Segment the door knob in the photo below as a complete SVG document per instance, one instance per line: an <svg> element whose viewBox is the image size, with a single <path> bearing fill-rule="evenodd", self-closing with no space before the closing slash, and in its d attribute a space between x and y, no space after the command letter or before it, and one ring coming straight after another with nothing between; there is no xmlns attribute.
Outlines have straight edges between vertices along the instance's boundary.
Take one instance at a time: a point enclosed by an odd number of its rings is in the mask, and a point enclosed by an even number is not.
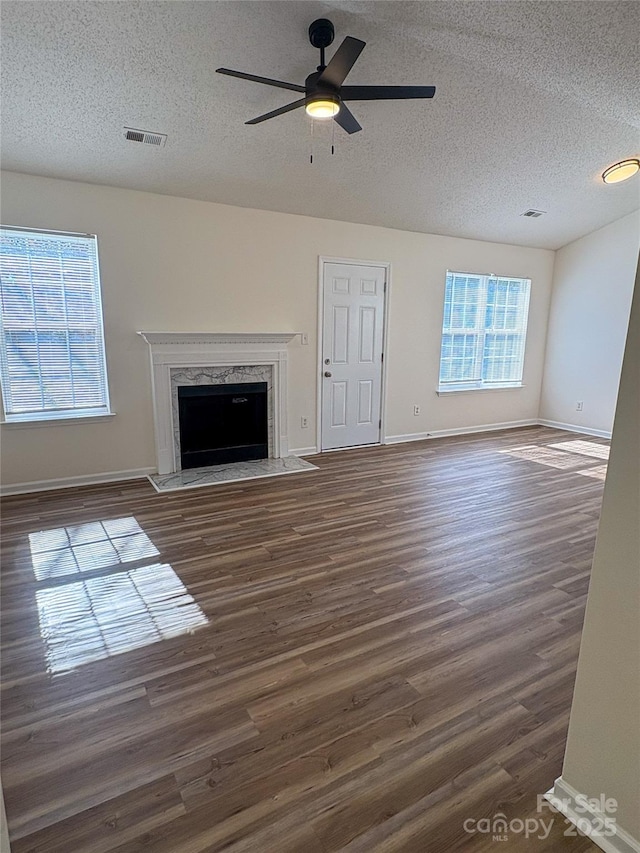
<svg viewBox="0 0 640 853"><path fill-rule="evenodd" d="M332 373L328 371L326 371L325 370L324 375L326 378L330 378L332 375Z"/></svg>

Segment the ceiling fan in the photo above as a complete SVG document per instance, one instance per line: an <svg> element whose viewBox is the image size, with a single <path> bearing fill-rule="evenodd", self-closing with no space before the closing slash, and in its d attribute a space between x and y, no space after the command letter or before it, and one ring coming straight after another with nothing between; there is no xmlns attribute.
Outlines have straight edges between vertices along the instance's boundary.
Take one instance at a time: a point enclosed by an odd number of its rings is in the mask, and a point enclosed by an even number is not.
<svg viewBox="0 0 640 853"><path fill-rule="evenodd" d="M325 65L325 50L333 41L335 33L333 24L328 19L317 19L309 26L309 39L313 47L321 51L320 64L315 71L307 77L304 86L254 75L225 68L215 69L219 73L300 93L305 96L298 100L250 120L245 124L254 125L304 106L307 113L314 118L333 119L349 134L360 131L362 127L344 102L358 100L423 99L434 98L435 86L344 86L343 83L366 45L364 41L348 36L343 41L329 62Z"/></svg>

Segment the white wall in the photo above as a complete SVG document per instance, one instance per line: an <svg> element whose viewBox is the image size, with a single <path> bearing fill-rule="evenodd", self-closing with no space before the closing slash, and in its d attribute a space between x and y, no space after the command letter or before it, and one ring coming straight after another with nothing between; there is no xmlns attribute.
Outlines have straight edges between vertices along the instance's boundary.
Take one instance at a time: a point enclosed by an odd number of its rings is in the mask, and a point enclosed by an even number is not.
<svg viewBox="0 0 640 853"><path fill-rule="evenodd" d="M540 415L543 420L611 433L640 241L640 216L635 212L560 249L556 255ZM582 412L576 411L577 401L583 401Z"/></svg>
<svg viewBox="0 0 640 853"><path fill-rule="evenodd" d="M588 596L562 779L582 794L594 799L603 794L618 801L618 812L607 817L615 817L618 825L640 844L640 622L638 613L640 602L640 285L637 281L622 374L601 516Z"/></svg>
<svg viewBox="0 0 640 853"><path fill-rule="evenodd" d="M8 827L3 794L2 785L0 781L0 853L10 853L10 843L8 831Z"/></svg>
<svg viewBox="0 0 640 853"><path fill-rule="evenodd" d="M153 467L155 463L148 348L135 331L308 331L311 345L302 347L297 339L290 346L290 448L315 446L314 428L300 429L301 415L315 425L316 382L317 275L319 255L392 262L392 280L388 353L387 435L392 436L534 419L538 413L554 252L445 237L234 207L100 186L7 173L2 176L2 224L97 233L99 244L110 390L116 417L106 422L2 429L2 476L4 485ZM523 389L468 393L439 398L436 393L446 268L531 277L532 293ZM421 405L421 416L413 416L413 404Z"/></svg>

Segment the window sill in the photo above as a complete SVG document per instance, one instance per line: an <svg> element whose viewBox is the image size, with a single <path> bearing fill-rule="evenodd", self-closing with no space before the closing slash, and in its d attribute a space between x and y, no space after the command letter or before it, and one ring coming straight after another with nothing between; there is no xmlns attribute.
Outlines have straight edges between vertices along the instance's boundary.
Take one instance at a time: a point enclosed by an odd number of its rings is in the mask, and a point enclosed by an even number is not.
<svg viewBox="0 0 640 853"><path fill-rule="evenodd" d="M514 383L512 384L488 385L477 386L479 385L461 386L453 388L440 388L436 389L436 394L439 396L446 396L454 394L473 392L499 391L504 390L511 390L523 388L526 386L522 383Z"/></svg>
<svg viewBox="0 0 640 853"><path fill-rule="evenodd" d="M108 412L91 415L83 414L51 418L44 418L18 419L4 420L1 422L2 428L12 428L49 427L59 425L70 424L74 425L92 423L107 420L115 416L116 412Z"/></svg>

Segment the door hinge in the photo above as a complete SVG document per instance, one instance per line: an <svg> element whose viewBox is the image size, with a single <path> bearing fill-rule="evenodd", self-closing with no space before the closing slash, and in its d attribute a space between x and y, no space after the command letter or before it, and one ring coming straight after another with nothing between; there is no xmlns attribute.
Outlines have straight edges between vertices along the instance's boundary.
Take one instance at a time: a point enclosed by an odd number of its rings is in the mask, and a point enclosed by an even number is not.
<svg viewBox="0 0 640 853"><path fill-rule="evenodd" d="M380 418L379 423L379 428L380 430L382 425L382 421Z"/></svg>
<svg viewBox="0 0 640 853"><path fill-rule="evenodd" d="M384 353L381 353L381 363L385 362L384 361Z"/></svg>

